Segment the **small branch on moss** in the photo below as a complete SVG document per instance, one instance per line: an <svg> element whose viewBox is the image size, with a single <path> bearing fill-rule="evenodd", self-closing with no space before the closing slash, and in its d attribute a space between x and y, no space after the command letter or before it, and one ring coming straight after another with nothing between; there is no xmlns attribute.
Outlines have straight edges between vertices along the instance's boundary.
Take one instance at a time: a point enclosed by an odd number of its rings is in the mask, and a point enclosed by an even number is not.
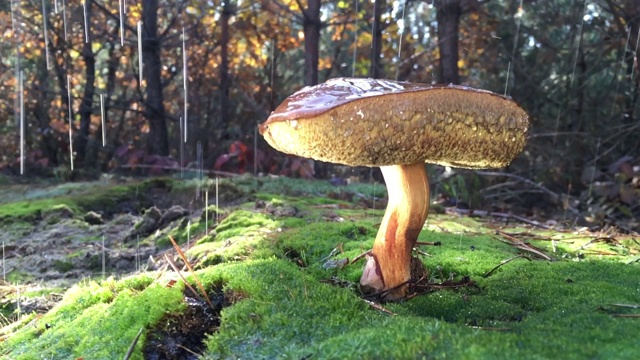
<svg viewBox="0 0 640 360"><path fill-rule="evenodd" d="M640 318L640 314L612 314L612 316L616 317L629 318Z"/></svg>
<svg viewBox="0 0 640 360"><path fill-rule="evenodd" d="M166 260L173 269L179 276L180 277L187 288L189 288L194 295L194 296L200 300L202 300L202 299L192 286L188 283L175 263L166 253L164 256Z"/></svg>
<svg viewBox="0 0 640 360"><path fill-rule="evenodd" d="M182 349L199 358L200 356L201 358L202 354L199 354L191 350L184 346L178 344L177 347L181 348Z"/></svg>
<svg viewBox="0 0 640 360"><path fill-rule="evenodd" d="M128 350L123 359L123 360L127 360L131 357L139 339L144 329L142 326L139 331L133 340Z"/></svg>
<svg viewBox="0 0 640 360"><path fill-rule="evenodd" d="M319 263L324 263L335 256L339 253L343 253L343 245L344 244L340 243L331 251L329 255L324 258L323 258L316 262Z"/></svg>
<svg viewBox="0 0 640 360"><path fill-rule="evenodd" d="M521 250L529 252L539 257L548 261L553 261L553 258L543 252L542 250L535 247L528 243L523 242L523 241L497 229L496 234L500 235L506 239L502 239L497 237L495 238L500 241L513 246Z"/></svg>
<svg viewBox="0 0 640 360"><path fill-rule="evenodd" d="M191 266L186 256L180 247L173 238L169 236L170 241L180 256L187 267L194 277L196 284L199 288L203 295L206 301L212 309L214 307L197 275Z"/></svg>
<svg viewBox="0 0 640 360"><path fill-rule="evenodd" d="M443 244L439 241L433 242L423 242L417 241L416 244L418 246L440 246Z"/></svg>
<svg viewBox="0 0 640 360"><path fill-rule="evenodd" d="M366 256L371 254L372 251L370 250L367 251L355 257L350 261L348 265L356 263L358 261Z"/></svg>
<svg viewBox="0 0 640 360"><path fill-rule="evenodd" d="M619 241L612 237L608 236L604 237L598 237L591 240L587 243L578 248L578 250L583 250L588 246L597 242L601 242L610 243L617 245L621 245Z"/></svg>
<svg viewBox="0 0 640 360"><path fill-rule="evenodd" d="M625 264L628 265L632 264L636 262L639 262L640 260L640 256L638 257L637 257L626 262Z"/></svg>
<svg viewBox="0 0 640 360"><path fill-rule="evenodd" d="M482 275L483 278L487 278L493 274L497 269L506 264L518 258L523 258L532 261L529 257L527 257L522 254L519 254L506 260L501 261L500 263L489 271Z"/></svg>
<svg viewBox="0 0 640 360"><path fill-rule="evenodd" d="M469 326L473 329L477 329L482 330L491 331L506 332L511 331L513 330L509 328L495 327L491 327L473 326Z"/></svg>
<svg viewBox="0 0 640 360"><path fill-rule="evenodd" d="M390 315L396 315L396 314L380 305L372 301L364 299L361 299L370 306L377 310L381 311Z"/></svg>
<svg viewBox="0 0 640 360"><path fill-rule="evenodd" d="M617 303L619 304L610 304L611 306L627 308L636 309L640 309L640 304L621 304Z"/></svg>
<svg viewBox="0 0 640 360"><path fill-rule="evenodd" d="M413 248L413 249L417 254L429 257L433 256L432 255L428 253L423 251L416 248Z"/></svg>

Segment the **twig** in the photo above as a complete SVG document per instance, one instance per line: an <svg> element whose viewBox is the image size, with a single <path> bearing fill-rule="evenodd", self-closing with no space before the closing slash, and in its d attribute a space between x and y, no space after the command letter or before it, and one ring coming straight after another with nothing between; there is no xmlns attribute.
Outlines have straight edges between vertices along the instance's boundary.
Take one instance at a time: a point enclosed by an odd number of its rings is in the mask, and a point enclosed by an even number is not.
<svg viewBox="0 0 640 360"><path fill-rule="evenodd" d="M166 253L164 256L167 261L173 269L180 277L184 283L192 292L197 298L201 299L200 297L193 287L188 283L175 263Z"/></svg>
<svg viewBox="0 0 640 360"><path fill-rule="evenodd" d="M363 301L373 308L388 314L391 315L396 315L396 314L380 305L372 301L364 299L362 299Z"/></svg>
<svg viewBox="0 0 640 360"><path fill-rule="evenodd" d="M486 278L492 275L497 269L506 264L518 258L524 258L530 261L531 261L531 259L521 254L519 254L506 260L501 261L499 264L489 271L482 275L483 278Z"/></svg>
<svg viewBox="0 0 640 360"><path fill-rule="evenodd" d="M366 256L371 254L372 250L369 250L353 258L349 263L349 264L353 264Z"/></svg>
<svg viewBox="0 0 640 360"><path fill-rule="evenodd" d="M619 241L612 237L608 237L598 237L591 240L587 243L578 248L578 250L583 250L588 246L594 243L601 241L614 243L619 245L620 244Z"/></svg>
<svg viewBox="0 0 640 360"><path fill-rule="evenodd" d="M509 328L493 327L489 327L475 326L471 326L471 328L475 329L491 331L494 331L505 332L513 330Z"/></svg>
<svg viewBox="0 0 640 360"><path fill-rule="evenodd" d="M422 242L418 241L417 240L416 245L421 246L440 246L443 244L439 241L433 242Z"/></svg>
<svg viewBox="0 0 640 360"><path fill-rule="evenodd" d="M631 318L640 318L640 314L612 314L612 316L616 317Z"/></svg>
<svg viewBox="0 0 640 360"><path fill-rule="evenodd" d="M420 250L416 248L412 249L418 254L421 255L431 257L432 255L426 252Z"/></svg>
<svg viewBox="0 0 640 360"><path fill-rule="evenodd" d="M464 214L472 217L475 216L482 217L489 216L502 218L509 219L513 219L525 223L538 227L549 230L553 228L534 220L531 220L521 216L508 213L493 212L481 210L476 210L462 209L457 208L449 210L459 214Z"/></svg>
<svg viewBox="0 0 640 360"><path fill-rule="evenodd" d="M626 262L626 263L624 264L629 265L633 263L638 262L640 261L640 256L638 257L637 257Z"/></svg>
<svg viewBox="0 0 640 360"><path fill-rule="evenodd" d="M559 202L561 196L545 187L540 185L533 181L523 177L514 174L508 173L499 172L491 171L475 171L476 174L484 176L500 176L509 177L518 180L541 190L551 196L554 202Z"/></svg>
<svg viewBox="0 0 640 360"><path fill-rule="evenodd" d="M179 347L193 355L200 358L201 354L199 354L191 350L184 346L178 344L177 347Z"/></svg>
<svg viewBox="0 0 640 360"><path fill-rule="evenodd" d="M133 340L128 350L123 359L123 360L127 360L131 357L139 339L144 329L145 328L141 327L135 338Z"/></svg>
<svg viewBox="0 0 640 360"><path fill-rule="evenodd" d="M550 261L554 261L550 256L545 254L542 250L537 248L514 237L513 237L506 233L499 230L496 233L503 236L506 240L499 238L495 238L500 241L516 247L518 249L532 253L544 259Z"/></svg>
<svg viewBox="0 0 640 360"><path fill-rule="evenodd" d="M612 306L627 308L636 309L640 309L640 304L609 304Z"/></svg>
<svg viewBox="0 0 640 360"><path fill-rule="evenodd" d="M207 294L197 275L191 266L187 258L173 238L170 235L169 238L172 244L180 256L187 267L193 275L197 285L201 291L206 301L212 309L214 307Z"/></svg>

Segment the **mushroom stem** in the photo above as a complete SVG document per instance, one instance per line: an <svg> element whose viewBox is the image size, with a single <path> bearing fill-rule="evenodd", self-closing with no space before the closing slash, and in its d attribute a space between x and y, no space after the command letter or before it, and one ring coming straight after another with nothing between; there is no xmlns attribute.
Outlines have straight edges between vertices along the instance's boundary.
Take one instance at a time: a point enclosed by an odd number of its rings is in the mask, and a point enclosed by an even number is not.
<svg viewBox="0 0 640 360"><path fill-rule="evenodd" d="M369 289L377 292L392 289L385 297L389 300L400 299L406 296L407 286L400 286L409 280L411 276L410 270L412 251L418 236L426 220L429 207L429 184L424 162L415 164L386 166L380 167L386 183L389 199L385 214L377 234L372 253L369 257L360 282L364 290Z"/></svg>

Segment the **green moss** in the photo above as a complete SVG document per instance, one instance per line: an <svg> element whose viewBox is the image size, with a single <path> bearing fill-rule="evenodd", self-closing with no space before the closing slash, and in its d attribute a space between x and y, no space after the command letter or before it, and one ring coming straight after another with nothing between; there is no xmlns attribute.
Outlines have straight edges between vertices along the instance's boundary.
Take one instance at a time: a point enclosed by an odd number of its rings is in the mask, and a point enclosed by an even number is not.
<svg viewBox="0 0 640 360"><path fill-rule="evenodd" d="M363 210L348 202L324 198L319 193L333 189L326 184L278 180L272 191L267 181L250 178L237 179L237 187L259 186L263 192L254 196L280 206L294 206L300 211L297 217L273 217L264 209L256 210L253 202L242 204L215 228L216 235L207 237L187 252L199 265L198 275L209 290L224 285L225 292L236 295L238 301L223 310L219 329L207 339L206 359L233 358L344 358L348 359L405 358L503 359L522 358L600 358L635 359L638 355L636 334L640 331L639 319L615 317L615 312L640 313L637 309L622 310L610 304L638 304L640 297L640 263L627 263L638 254L637 244L629 241L589 243L589 237L565 239L560 234L539 232L557 240L556 254L550 241L536 240L532 242L552 254L558 261L516 259L500 267L487 277L482 276L504 261L517 255L520 250L495 238L494 231L477 219L447 215L431 216L419 240L442 242L441 246L420 247L432 256L421 256L434 282L467 276L478 286L436 291L401 303L383 304L394 316L374 309L361 299L355 286L338 287L330 283L355 284L361 275L363 263L325 270L322 266L334 248L343 249L336 257L351 259L371 248L384 210ZM37 322L35 327L26 327L0 347L13 358L55 357L121 358L140 327L150 328L165 313L179 312L183 307L180 290L153 285L151 275L84 284L67 292L63 302ZM192 236L203 232L202 221L195 221L190 229ZM534 230L521 227L507 230L511 232L527 231L534 238ZM311 194L309 198L297 198L295 194ZM597 251L608 251L615 255L598 255ZM54 326L44 330L45 322Z"/></svg>
<svg viewBox="0 0 640 360"><path fill-rule="evenodd" d="M18 270L12 270L6 274L6 282L16 284L29 282L34 280L34 279L33 275L27 272L23 272Z"/></svg>
<svg viewBox="0 0 640 360"><path fill-rule="evenodd" d="M638 269L614 263L526 262L514 264L514 269L486 279L478 278L482 291L442 291L416 298L404 303L384 305L397 315L391 316L370 308L351 291L319 283L314 271L302 271L294 265L280 260L265 260L257 262L224 266L219 270L228 287L246 293L247 299L224 310L221 329L209 339L209 358L268 357L299 358L309 356L316 358L418 358L422 357L485 358L549 358L553 357L574 358L596 357L635 358L634 335L640 328L637 320L616 318L598 311L598 306L608 303L637 301L637 283ZM615 276L604 278L593 278L599 272ZM566 274L574 279L573 283L566 282Z"/></svg>
<svg viewBox="0 0 640 360"><path fill-rule="evenodd" d="M93 210L99 210L106 214L116 212L124 203L139 211L152 205L152 200L150 196L154 191L170 192L176 181L165 178L153 178L139 182L123 185L109 185L97 186L93 184L80 189L76 189L72 194L66 194L58 191L51 194L41 194L37 196L32 196L33 199L0 204L0 220L17 218L28 220L38 219L45 213L60 207L64 206L76 214Z"/></svg>
<svg viewBox="0 0 640 360"><path fill-rule="evenodd" d="M58 260L54 260L54 261L53 265L56 270L62 273L65 273L73 269L73 264L69 262Z"/></svg>
<svg viewBox="0 0 640 360"><path fill-rule="evenodd" d="M223 219L215 229L216 232L215 241L222 241L231 238L235 236L244 235L261 231L274 229L278 227L279 223L266 215L261 213L252 212L244 210L239 210L230 214L227 218Z"/></svg>
<svg viewBox="0 0 640 360"><path fill-rule="evenodd" d="M157 284L152 284L153 279L149 276L144 275L121 281L108 280L100 284L92 283L77 286L68 291L62 302L38 321L34 327L29 327L9 339L8 343L1 345L5 349L11 349L11 359L56 358L70 358L87 357L99 359L119 358L123 357L140 328L150 329L168 312L180 311L184 306L181 285L170 288ZM138 345L132 359L142 359L141 346ZM143 334L140 344L145 343Z"/></svg>

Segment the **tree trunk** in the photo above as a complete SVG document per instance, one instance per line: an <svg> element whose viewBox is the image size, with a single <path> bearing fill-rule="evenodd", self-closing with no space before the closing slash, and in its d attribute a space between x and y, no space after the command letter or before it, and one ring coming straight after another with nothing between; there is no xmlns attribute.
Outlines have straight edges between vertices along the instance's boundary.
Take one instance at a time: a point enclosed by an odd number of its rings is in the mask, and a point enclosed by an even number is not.
<svg viewBox="0 0 640 360"><path fill-rule="evenodd" d="M437 14L437 25L438 43L440 55L440 61L439 82L445 84L459 84L458 63L459 56L458 51L458 34L460 17L462 13L462 8L460 0L437 0L435 3Z"/></svg>
<svg viewBox="0 0 640 360"><path fill-rule="evenodd" d="M49 166L58 166L58 159L59 145L56 140L57 134L53 132L50 126L51 119L49 113L49 105L51 99L46 95L50 93L49 80L49 76L45 61L42 59L38 61L37 82L39 91L33 91L38 96L35 105L34 115L38 122L38 126L40 138L37 139L37 144L41 151L43 156L47 158Z"/></svg>
<svg viewBox="0 0 640 360"><path fill-rule="evenodd" d="M228 49L229 39L229 20L233 14L233 10L229 0L226 0L223 7L221 19L221 37L220 41L221 51L221 57L219 73L220 79L220 117L219 124L226 124L229 120L229 90L230 86L229 69Z"/></svg>
<svg viewBox="0 0 640 360"><path fill-rule="evenodd" d="M88 163L94 163L96 159L90 159L86 158L87 152L87 145L89 141L89 135L91 120L91 116L93 112L93 100L95 92L95 57L92 50L90 29L86 29L89 35L89 42L85 41L83 47L82 54L85 65L85 84L83 96L79 111L80 117L80 124L79 131L76 137L75 144L75 155L78 162L84 166ZM86 11L87 23L90 24L91 14L91 8L92 0L86 0Z"/></svg>
<svg viewBox="0 0 640 360"><path fill-rule="evenodd" d="M374 4L373 23L372 45L371 50L371 64L369 76L372 78L379 78L382 74L380 61L380 57L382 49L382 31L381 20L382 4L382 0L375 0Z"/></svg>
<svg viewBox="0 0 640 360"><path fill-rule="evenodd" d="M164 106L163 101L163 85L161 79L160 42L157 32L157 22L158 0L142 0L142 6L143 8L142 13L143 29L142 34L143 70L144 78L146 81L146 99L144 102L144 114L149 122L149 131L147 139L147 149L149 153L164 156L169 155L169 150L168 131L166 123Z"/></svg>
<svg viewBox="0 0 640 360"><path fill-rule="evenodd" d="M115 149L119 143L119 139L113 136L115 134L108 132L110 121L109 116L109 112L111 105L111 97L114 93L116 78L116 74L119 62L119 58L116 54L115 50L116 46L114 42L112 42L108 51L107 74L106 92L104 102L104 115L105 113L104 126L106 127L107 143L111 143L112 146L106 146L105 156L101 159L101 163L96 166L104 172L108 170L108 165L113 155ZM102 123L98 129L98 133L103 132ZM113 38L117 38L117 28L114 34Z"/></svg>
<svg viewBox="0 0 640 360"><path fill-rule="evenodd" d="M320 32L322 24L320 18L320 10L321 0L309 0L307 9L303 10L304 21L303 22L305 50L305 85L308 86L314 85L318 83L319 41L320 43Z"/></svg>

